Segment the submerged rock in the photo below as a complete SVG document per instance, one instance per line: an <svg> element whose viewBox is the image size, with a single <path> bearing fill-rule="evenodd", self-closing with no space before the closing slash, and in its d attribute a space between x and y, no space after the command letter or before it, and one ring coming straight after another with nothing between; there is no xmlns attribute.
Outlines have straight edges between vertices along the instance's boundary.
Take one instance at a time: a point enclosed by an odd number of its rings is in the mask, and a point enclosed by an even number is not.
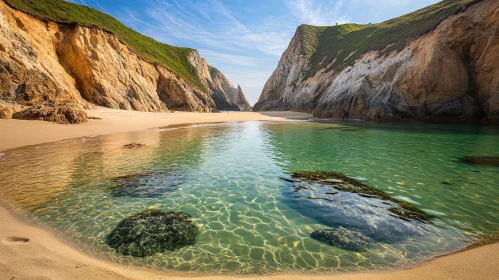
<svg viewBox="0 0 499 280"><path fill-rule="evenodd" d="M328 127L320 129L321 130L338 130L346 132L355 132L366 131L369 129L362 127L338 126L331 126L329 127Z"/></svg>
<svg viewBox="0 0 499 280"><path fill-rule="evenodd" d="M128 196L129 197L152 197L161 195L167 192L174 191L181 183L181 175L170 171L151 171L147 172L117 177L111 180L115 183L110 188L113 196L120 197Z"/></svg>
<svg viewBox="0 0 499 280"><path fill-rule="evenodd" d="M141 148L146 146L145 144L137 143L132 143L124 145L124 148L131 148L129 149L137 148Z"/></svg>
<svg viewBox="0 0 499 280"><path fill-rule="evenodd" d="M314 231L311 235L311 238L315 239L322 242L326 243L332 246L347 250L353 251L362 252L366 251L369 244L375 242L371 238L358 231L358 230L341 227L336 228L322 229Z"/></svg>
<svg viewBox="0 0 499 280"><path fill-rule="evenodd" d="M389 208L390 212L394 213L399 217L413 220L428 221L432 216L409 203L405 201L394 198L387 193L383 191L346 176L340 173L330 172L295 172L292 177L299 180L303 180L311 182L319 182L323 184L333 185L335 189L345 192L355 193L367 197L371 197L386 201L391 201L397 203L398 207Z"/></svg>
<svg viewBox="0 0 499 280"><path fill-rule="evenodd" d="M287 179L291 184L292 188L285 193L293 208L327 226L335 228L340 227L353 228L378 241L396 241L408 236L424 234L423 225L428 228L432 216L409 203L392 197L387 193L339 173L329 172L297 172L292 175L292 180Z"/></svg>
<svg viewBox="0 0 499 280"><path fill-rule="evenodd" d="M194 245L196 241L196 237L199 231L197 226L193 223L192 218L189 214L182 212L164 212L156 210L148 210L143 212L136 214L122 220L106 239L106 243L120 253L124 255L129 255L137 257L144 257L163 252L166 250L174 251L186 246Z"/></svg>
<svg viewBox="0 0 499 280"><path fill-rule="evenodd" d="M499 156L465 156L461 158L462 162L474 165L481 165L488 166L499 167Z"/></svg>

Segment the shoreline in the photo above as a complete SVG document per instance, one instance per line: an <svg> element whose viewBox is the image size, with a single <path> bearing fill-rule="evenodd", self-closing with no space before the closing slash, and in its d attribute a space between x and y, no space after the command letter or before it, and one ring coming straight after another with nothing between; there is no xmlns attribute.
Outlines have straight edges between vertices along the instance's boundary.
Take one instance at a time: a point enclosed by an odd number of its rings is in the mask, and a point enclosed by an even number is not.
<svg viewBox="0 0 499 280"><path fill-rule="evenodd" d="M67 279L200 279L273 279L277 280L312 279L382 279L494 279L499 273L499 243L481 244L429 260L414 266L397 268L387 271L358 272L321 274L308 273L264 275L212 275L186 274L173 271L161 271L133 266L121 265L89 255L72 246L54 233L37 226L22 215L14 212L0 203L0 220L3 224L0 231L0 279ZM225 113L150 113L131 111L125 111L102 108L101 109L88 111L89 116L101 119L91 119L87 124L73 125L63 125L38 121L0 120L0 154L5 150L44 143L87 136L130 132L157 128L172 125L220 122L261 121L267 120L282 121L288 119L309 119L311 115L291 112L266 112L265 114L249 112ZM9 240L10 237L29 238L29 242L18 242Z"/></svg>

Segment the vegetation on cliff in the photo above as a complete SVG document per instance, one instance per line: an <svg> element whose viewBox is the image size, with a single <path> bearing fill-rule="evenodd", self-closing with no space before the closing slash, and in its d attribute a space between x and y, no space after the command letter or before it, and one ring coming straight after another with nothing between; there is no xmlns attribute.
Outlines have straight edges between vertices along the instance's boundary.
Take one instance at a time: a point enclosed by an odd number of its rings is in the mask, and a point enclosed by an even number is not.
<svg viewBox="0 0 499 280"><path fill-rule="evenodd" d="M161 43L149 37L143 35L129 28L114 18L104 13L92 8L75 4L62 0L5 0L5 2L14 8L46 21L52 21L60 24L77 25L99 28L114 34L124 43L128 46L136 53L144 59L150 62L159 64L171 70L181 77L201 90L206 91L195 71L194 67L190 64L187 58L189 54L194 49L177 47Z"/></svg>
<svg viewBox="0 0 499 280"><path fill-rule="evenodd" d="M400 17L377 24L346 24L334 26L323 26L319 27L307 25L301 25L298 29L302 54L310 59L310 67L305 77L313 76L318 71L322 69L330 70L340 70L350 65L368 51L380 51L385 54L394 51L399 51L405 47L408 42L433 30L445 19L465 9L471 5L479 2L482 0L444 0L435 4Z"/></svg>

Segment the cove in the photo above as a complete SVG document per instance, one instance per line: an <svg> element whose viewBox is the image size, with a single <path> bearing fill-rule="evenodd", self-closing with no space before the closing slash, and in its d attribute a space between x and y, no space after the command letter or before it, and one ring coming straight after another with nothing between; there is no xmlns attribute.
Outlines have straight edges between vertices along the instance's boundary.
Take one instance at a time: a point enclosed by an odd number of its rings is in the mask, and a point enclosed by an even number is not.
<svg viewBox="0 0 499 280"><path fill-rule="evenodd" d="M384 124L362 122L315 123L311 122L247 122L241 123L202 125L82 138L9 150L0 158L1 198L13 209L27 216L43 227L51 228L83 250L118 263L187 272L233 274L252 274L290 272L360 271L391 268L415 264L436 256L456 251L499 231L499 170L497 166L473 164L463 161L463 157L498 156L499 130L495 128L458 125ZM188 214L197 229L195 240L141 257L122 254L105 241L122 220L145 211L180 212ZM340 227L352 227L373 239L365 251L355 252L311 238L314 231ZM337 172L384 193L376 197L362 196L331 185L338 182L289 182L297 172ZM409 204L431 218L405 219L394 217L401 212L383 211L382 207L402 205L399 209L413 209L402 202ZM366 224L376 228L384 214L391 225L389 239L366 230ZM321 200L308 198L334 199L340 204L320 204ZM300 186L310 188L296 193L306 198L296 198L294 190ZM136 148L126 148L131 142L144 145ZM317 215L319 209L327 215Z"/></svg>

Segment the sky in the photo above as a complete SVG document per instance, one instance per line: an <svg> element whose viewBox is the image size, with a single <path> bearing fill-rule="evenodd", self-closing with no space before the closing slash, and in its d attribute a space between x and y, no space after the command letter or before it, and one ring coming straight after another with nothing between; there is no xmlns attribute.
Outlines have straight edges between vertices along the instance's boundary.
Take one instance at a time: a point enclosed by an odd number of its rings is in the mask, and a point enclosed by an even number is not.
<svg viewBox="0 0 499 280"><path fill-rule="evenodd" d="M197 49L210 65L215 67L224 73L234 86L240 84L250 103L255 104L265 83L275 69L283 52L287 47L296 29L300 24L323 25L332 25L346 23L378 23L410 12L438 2L434 0L262 0L69 0L75 3L90 6L113 16L123 23L141 33L167 44Z"/></svg>

